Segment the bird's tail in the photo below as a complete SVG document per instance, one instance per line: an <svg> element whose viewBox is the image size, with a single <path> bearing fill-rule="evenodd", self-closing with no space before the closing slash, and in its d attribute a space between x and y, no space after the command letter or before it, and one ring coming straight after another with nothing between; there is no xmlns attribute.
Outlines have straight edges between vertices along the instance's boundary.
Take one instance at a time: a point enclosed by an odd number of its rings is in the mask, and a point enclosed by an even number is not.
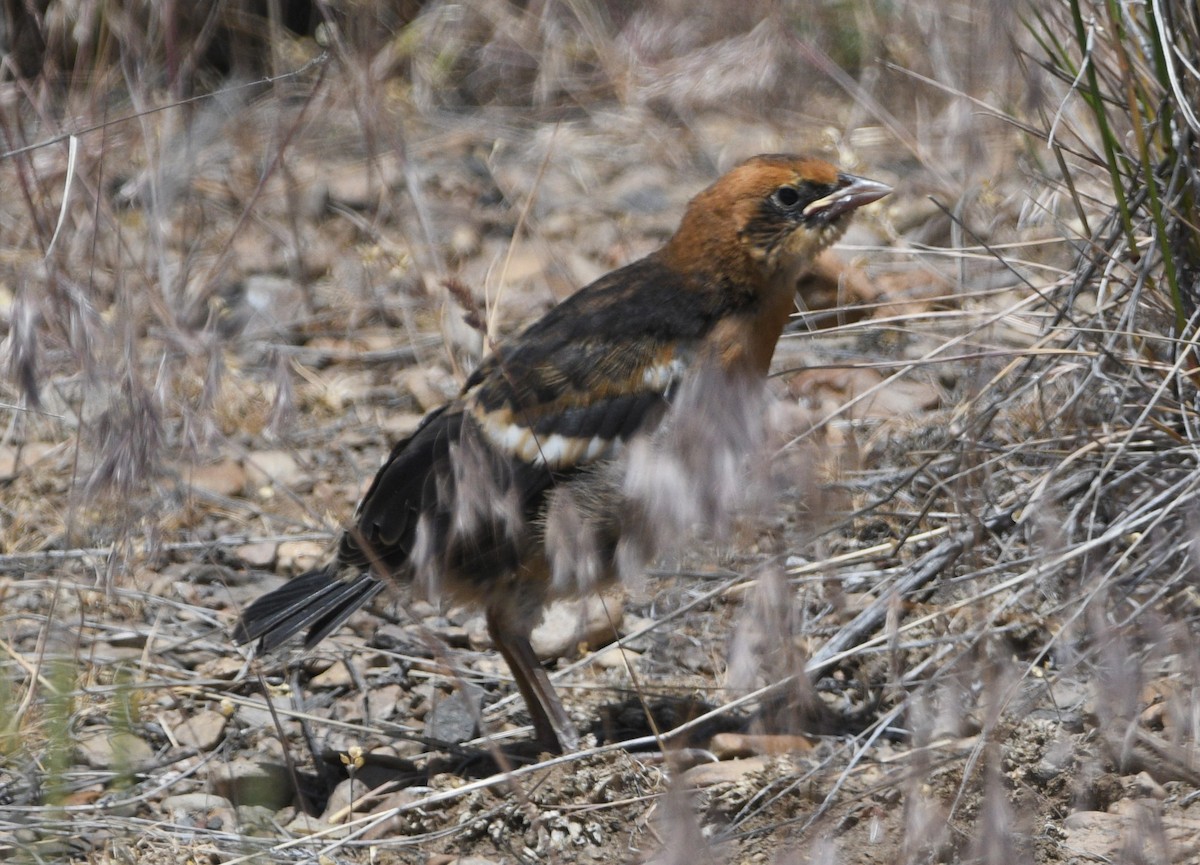
<svg viewBox="0 0 1200 865"><path fill-rule="evenodd" d="M256 599L243 613L233 632L234 643L243 645L258 639L260 651L272 650L307 628L304 647L311 648L343 623L351 614L364 605L385 585L365 572L346 580L331 568L327 567L300 574L279 588Z"/></svg>

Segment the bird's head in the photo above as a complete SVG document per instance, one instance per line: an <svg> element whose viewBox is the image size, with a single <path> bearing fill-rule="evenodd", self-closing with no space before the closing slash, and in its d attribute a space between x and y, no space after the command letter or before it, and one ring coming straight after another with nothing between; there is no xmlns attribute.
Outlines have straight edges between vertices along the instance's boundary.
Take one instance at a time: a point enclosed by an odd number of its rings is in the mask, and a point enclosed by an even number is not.
<svg viewBox="0 0 1200 865"><path fill-rule="evenodd" d="M756 156L736 166L691 201L680 226L664 252L671 264L683 271L708 270L752 280L791 280L808 268L819 253L840 238L855 210L892 192L888 185L839 171L835 166L817 159L789 155L773 154Z"/></svg>

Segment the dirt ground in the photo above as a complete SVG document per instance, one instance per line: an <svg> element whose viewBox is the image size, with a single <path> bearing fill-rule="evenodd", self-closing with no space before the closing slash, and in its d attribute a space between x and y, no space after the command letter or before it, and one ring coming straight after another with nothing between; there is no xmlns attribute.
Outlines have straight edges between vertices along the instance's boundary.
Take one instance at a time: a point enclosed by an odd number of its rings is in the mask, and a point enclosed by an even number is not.
<svg viewBox="0 0 1200 865"><path fill-rule="evenodd" d="M372 81L335 66L266 87L249 87L82 137L72 175L63 143L2 161L5 248L0 300L10 375L0 392L0 793L0 860L19 862L669 863L1200 862L1200 768L1195 760L1196 601L1190 578L1124 585L1104 560L1058 555L1073 524L1072 487L1048 505L1008 497L1061 453L1050 449L1013 467L988 449L996 441L1031 441L1044 404L1018 399L980 425L977 399L1020 358L1048 350L1045 296L1061 297L1074 257L1062 231L1070 209L1041 186L1019 131L897 78L882 86L896 112L905 92L937 109L887 115L826 82L786 109L649 91L539 108L434 106L399 76ZM257 658L229 641L239 608L324 556L393 441L454 392L485 348L590 280L657 247L671 233L687 200L738 158L769 151L815 152L894 187L798 287L798 313L775 357L768 452L747 468L747 495L734 526L718 536L686 538L637 585L554 611L537 643L585 740L583 751L555 759L533 753L527 715L477 613L394 587L316 649ZM1155 528L1104 537L1116 557ZM65 188L72 189L54 255L45 255ZM1073 388L1067 372L1046 376L1045 402ZM37 322L33 349L22 348L21 316ZM36 355L36 403L22 372ZM1098 425L1081 427L1080 442L1102 440Z"/></svg>

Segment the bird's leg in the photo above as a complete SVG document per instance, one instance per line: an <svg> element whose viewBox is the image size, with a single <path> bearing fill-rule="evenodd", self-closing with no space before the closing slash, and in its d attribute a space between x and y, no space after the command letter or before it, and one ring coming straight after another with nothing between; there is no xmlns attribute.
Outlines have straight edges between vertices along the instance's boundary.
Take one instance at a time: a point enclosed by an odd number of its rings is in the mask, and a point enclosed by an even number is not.
<svg viewBox="0 0 1200 865"><path fill-rule="evenodd" d="M544 669L535 654L525 634L516 632L506 626L501 615L489 608L486 617L489 634L509 667L531 715L537 741L545 750L555 753L578 750L579 735L561 703Z"/></svg>

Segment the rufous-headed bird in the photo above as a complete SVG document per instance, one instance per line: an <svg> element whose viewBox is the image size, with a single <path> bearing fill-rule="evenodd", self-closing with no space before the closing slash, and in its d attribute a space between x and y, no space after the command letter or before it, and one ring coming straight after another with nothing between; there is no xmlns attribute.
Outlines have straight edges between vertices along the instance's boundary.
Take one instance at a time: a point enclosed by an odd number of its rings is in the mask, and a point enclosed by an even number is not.
<svg viewBox="0 0 1200 865"><path fill-rule="evenodd" d="M492 641L506 660L529 709L538 743L551 752L578 748L578 734L528 641L548 601L596 587L617 575L623 534L654 532L641 509L622 499L629 487L615 468L634 439L654 435L685 402L693 412L697 401L677 399L690 380L701 387L762 385L784 325L795 308L796 279L844 231L855 210L890 193L888 185L839 171L826 161L790 155L759 155L734 167L690 202L677 231L660 250L589 283L491 352L467 379L457 397L426 415L415 432L396 444L360 503L330 562L257 599L244 612L233 634L240 645L257 640L265 652L304 630L306 647L312 647L393 580L419 579L444 597L481 606ZM551 511L566 500L586 503L579 510L594 542L588 555L589 579L563 577L573 562L547 548Z"/></svg>

